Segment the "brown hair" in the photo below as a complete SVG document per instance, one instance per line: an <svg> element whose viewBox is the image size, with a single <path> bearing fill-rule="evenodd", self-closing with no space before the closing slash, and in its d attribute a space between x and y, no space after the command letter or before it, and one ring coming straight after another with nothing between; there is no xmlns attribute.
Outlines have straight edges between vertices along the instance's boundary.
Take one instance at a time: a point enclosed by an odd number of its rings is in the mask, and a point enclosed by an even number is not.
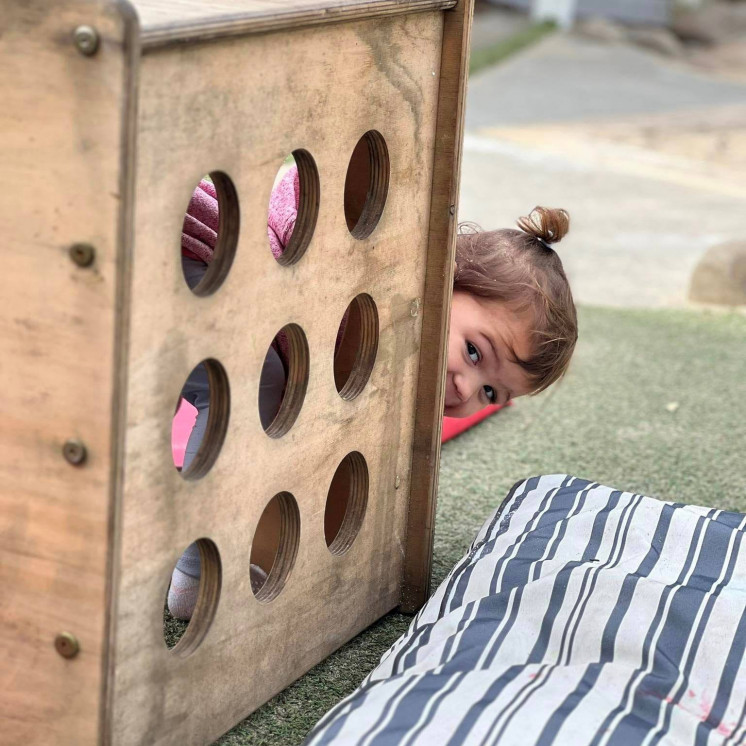
<svg viewBox="0 0 746 746"><path fill-rule="evenodd" d="M482 298L510 304L517 311L533 309L532 352L528 358L521 359L512 351L514 360L526 372L534 387L532 393L538 393L562 377L567 369L578 337L576 311L568 281L558 255L550 245L561 240L569 230L569 215L565 210L537 207L516 222L520 230L508 229L484 232L472 224L461 224L457 238L454 289Z"/></svg>

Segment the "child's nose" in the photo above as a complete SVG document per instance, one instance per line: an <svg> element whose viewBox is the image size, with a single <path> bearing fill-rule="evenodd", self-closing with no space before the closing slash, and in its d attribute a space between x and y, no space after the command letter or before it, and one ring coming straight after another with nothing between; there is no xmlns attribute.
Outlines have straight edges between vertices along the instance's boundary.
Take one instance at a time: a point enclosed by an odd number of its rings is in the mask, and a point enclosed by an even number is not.
<svg viewBox="0 0 746 746"><path fill-rule="evenodd" d="M478 382L475 376L463 375L456 381L456 386L459 397L464 403L469 401L478 387Z"/></svg>

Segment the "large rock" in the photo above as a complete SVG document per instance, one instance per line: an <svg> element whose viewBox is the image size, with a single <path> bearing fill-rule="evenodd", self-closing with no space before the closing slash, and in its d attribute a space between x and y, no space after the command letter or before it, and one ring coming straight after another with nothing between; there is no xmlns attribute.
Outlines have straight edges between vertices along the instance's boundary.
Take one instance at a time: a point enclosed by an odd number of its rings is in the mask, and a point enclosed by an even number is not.
<svg viewBox="0 0 746 746"><path fill-rule="evenodd" d="M693 272L688 296L691 301L731 306L738 305L746 305L746 241L735 241L711 247L704 255Z"/></svg>
<svg viewBox="0 0 746 746"><path fill-rule="evenodd" d="M697 9L675 13L672 29L677 36L684 42L712 45L743 36L746 32L746 3L726 2L710 2Z"/></svg>

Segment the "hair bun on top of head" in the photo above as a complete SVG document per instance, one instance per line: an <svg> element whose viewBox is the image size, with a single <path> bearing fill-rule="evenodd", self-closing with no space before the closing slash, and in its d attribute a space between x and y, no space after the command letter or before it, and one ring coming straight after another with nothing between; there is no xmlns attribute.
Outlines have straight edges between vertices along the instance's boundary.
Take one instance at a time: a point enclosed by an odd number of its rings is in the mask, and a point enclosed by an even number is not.
<svg viewBox="0 0 746 746"><path fill-rule="evenodd" d="M518 219L517 226L526 233L534 237L548 248L550 244L558 242L565 236L569 229L570 215L565 209L555 209L537 206L528 215Z"/></svg>

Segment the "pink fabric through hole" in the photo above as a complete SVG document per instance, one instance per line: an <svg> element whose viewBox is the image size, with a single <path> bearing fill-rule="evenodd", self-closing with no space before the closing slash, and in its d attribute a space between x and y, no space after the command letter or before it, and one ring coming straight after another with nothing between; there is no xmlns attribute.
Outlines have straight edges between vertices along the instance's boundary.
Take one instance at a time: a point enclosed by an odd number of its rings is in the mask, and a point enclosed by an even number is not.
<svg viewBox="0 0 746 746"><path fill-rule="evenodd" d="M190 403L182 398L180 401L178 409L172 421L171 445L174 464L179 469L183 467L185 452L191 433L197 418L198 410Z"/></svg>

